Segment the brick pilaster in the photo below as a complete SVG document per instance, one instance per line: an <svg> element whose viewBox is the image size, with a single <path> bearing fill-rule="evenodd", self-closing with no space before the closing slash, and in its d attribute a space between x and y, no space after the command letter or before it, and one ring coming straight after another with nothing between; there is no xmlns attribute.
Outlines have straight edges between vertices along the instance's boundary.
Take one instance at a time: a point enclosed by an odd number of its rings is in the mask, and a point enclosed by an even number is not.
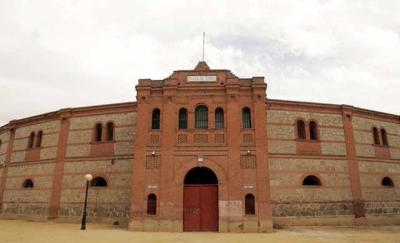
<svg viewBox="0 0 400 243"><path fill-rule="evenodd" d="M7 151L4 167L2 173L0 188L0 211L1 213L3 202L3 198L5 187L8 172L8 168L11 161L12 152L13 148L13 144L15 139L15 129L16 128L12 127L10 129L10 137L8 142Z"/></svg>
<svg viewBox="0 0 400 243"><path fill-rule="evenodd" d="M172 86L170 87L164 87L163 94L162 116L161 131L161 144L160 148L161 164L159 179L160 182L159 187L160 188L158 198L159 196L159 219L179 220L180 219L174 210L171 210L171 205L175 205L175 194L176 194L174 182L174 171L171 167L172 163L170 162L175 160L173 155L176 138L176 131L177 111L174 99L176 92L176 88ZM178 230L166 224L160 223L160 230L165 231Z"/></svg>
<svg viewBox="0 0 400 243"><path fill-rule="evenodd" d="M342 106L343 124L345 139L346 143L347 157L349 169L350 178L352 195L353 199L353 209L355 218L365 218L365 207L364 202L362 198L362 194L361 187L359 171L358 160L357 156L352 122L352 107Z"/></svg>
<svg viewBox="0 0 400 243"><path fill-rule="evenodd" d="M228 180L228 232L234 232L239 231L238 225L242 224L243 219L241 214L237 214L238 210L238 204L236 203L242 201L242 184L240 170L240 153L241 137L239 131L241 131L241 122L242 116L240 104L240 87L239 80L235 79L232 79L227 82L226 88L227 102L226 106L227 108L226 116L227 122L227 139L228 161L231 162L227 168Z"/></svg>
<svg viewBox="0 0 400 243"><path fill-rule="evenodd" d="M132 190L130 203L131 201L129 220L129 229L135 231L143 231L144 229L143 221L145 214L144 210L146 181L145 174L145 165L147 149L150 133L149 131L151 119L150 98L150 87L145 85L142 87L137 87L137 109L135 137L134 152L134 157L132 165ZM142 83L139 79L139 85Z"/></svg>
<svg viewBox="0 0 400 243"><path fill-rule="evenodd" d="M266 126L267 122L265 97L266 86L263 78L258 78L253 81L253 101L254 117L255 139L256 158L257 170L256 174L257 180L257 197L256 199L258 207L259 227L259 232L272 232L272 215L271 200L269 180L269 168L267 148L267 135Z"/></svg>
<svg viewBox="0 0 400 243"><path fill-rule="evenodd" d="M53 183L50 202L49 214L49 218L57 218L60 205L61 192L62 188L62 183L64 167L64 162L66 157L66 153L68 141L69 127L69 122L68 115L61 115L61 122L58 140L57 151L55 163L55 167L53 175Z"/></svg>

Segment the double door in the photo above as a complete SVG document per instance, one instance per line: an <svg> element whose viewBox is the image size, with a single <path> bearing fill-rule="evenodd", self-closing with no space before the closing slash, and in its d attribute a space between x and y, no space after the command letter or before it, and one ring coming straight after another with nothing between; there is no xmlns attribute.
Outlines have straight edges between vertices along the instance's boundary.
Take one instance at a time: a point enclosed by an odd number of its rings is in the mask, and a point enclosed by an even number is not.
<svg viewBox="0 0 400 243"><path fill-rule="evenodd" d="M184 185L184 197L183 204L184 202L183 229L185 231L218 231L218 185L198 184L192 185Z"/></svg>

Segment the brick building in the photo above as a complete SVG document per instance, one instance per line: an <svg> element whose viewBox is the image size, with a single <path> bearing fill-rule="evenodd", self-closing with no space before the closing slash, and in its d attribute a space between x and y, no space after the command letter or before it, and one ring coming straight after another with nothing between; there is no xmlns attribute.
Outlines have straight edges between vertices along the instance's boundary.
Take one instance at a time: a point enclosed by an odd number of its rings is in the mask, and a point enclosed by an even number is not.
<svg viewBox="0 0 400 243"><path fill-rule="evenodd" d="M81 217L85 183L84 175L90 172L94 176L89 193L89 220L126 225L133 231L203 231L238 232L270 232L273 225L335 225L400 223L400 116L348 106L266 99L266 82L263 77L239 78L228 70L212 70L202 61L192 70L175 71L165 80L140 79L137 88L137 97L135 102L66 109L12 121L0 128L0 217L7 218L50 219L75 222Z"/></svg>

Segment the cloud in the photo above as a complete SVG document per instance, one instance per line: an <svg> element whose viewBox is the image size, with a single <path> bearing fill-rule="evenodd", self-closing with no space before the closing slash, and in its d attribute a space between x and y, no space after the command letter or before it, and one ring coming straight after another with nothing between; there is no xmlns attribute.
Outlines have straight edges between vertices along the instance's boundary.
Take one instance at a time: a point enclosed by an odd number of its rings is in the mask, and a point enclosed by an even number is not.
<svg viewBox="0 0 400 243"><path fill-rule="evenodd" d="M4 124L10 120L47 112L61 108L128 101L136 99L134 87L139 78L166 78L173 70L193 68L201 57L201 32L207 32L206 59L211 68L227 68L240 77L265 76L268 83L268 97L272 98L318 102L343 103L386 112L399 113L397 97L400 87L400 14L400 3L396 1L325 1L321 0L299 1L134 1L10 1L2 1L0 12L0 86L1 93L0 123Z"/></svg>

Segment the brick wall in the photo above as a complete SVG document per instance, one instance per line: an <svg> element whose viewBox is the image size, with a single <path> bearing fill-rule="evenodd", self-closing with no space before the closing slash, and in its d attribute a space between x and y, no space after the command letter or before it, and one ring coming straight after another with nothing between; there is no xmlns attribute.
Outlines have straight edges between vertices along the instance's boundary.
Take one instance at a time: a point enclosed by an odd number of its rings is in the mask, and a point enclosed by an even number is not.
<svg viewBox="0 0 400 243"><path fill-rule="evenodd" d="M57 171L62 173L59 202L58 215L63 218L77 218L81 216L85 184L84 175L88 173L106 178L108 184L106 188L90 188L88 212L90 219L102 219L123 224L128 223L131 199L133 151L136 133L136 112L126 111L97 110L96 112L71 112L68 117L65 158L60 157L60 144L61 118L57 117L52 120L35 121L31 124L25 123L16 126L9 167L4 167L11 132L4 129L0 132L2 143L0 150L0 182L6 173L3 196L2 215L35 216L47 217L55 188L53 182ZM347 156L343 117L339 109L328 111L322 109L284 108L268 107L266 128L268 144L268 159L272 209L273 220L278 224L308 224L308 219L315 219L311 224L324 224L321 219L335 219L335 223L354 218L353 206L354 192L350 182L351 161ZM353 129L362 196L365 206L367 216L398 216L400 209L400 189L400 124L380 117L362 116L354 114L351 122ZM296 130L296 121L299 117L307 121L314 120L318 125L318 139L314 141L298 141ZM93 142L94 127L97 122L102 122L104 126L109 120L115 124L114 141ZM43 131L42 145L35 160L26 160L33 149L27 149L29 136L32 131L36 132ZM208 159L222 168L230 167L221 146L205 154ZM374 146L371 130L373 126L386 129L389 143L388 147ZM172 164L184 167L188 155L195 160L197 154L204 154L205 147L193 145L191 152L186 154L181 151ZM239 188L246 184L256 184L254 171L244 170L240 172ZM314 175L321 179L322 186L303 186L302 181L308 175ZM382 187L381 182L384 176L389 176L394 182L395 187ZM221 185L220 206L228 202L228 196ZM24 179L33 179L34 189L22 188ZM146 170L145 180L150 185L154 171ZM104 145L110 146L112 153L99 154ZM237 157L245 153L249 145L242 145ZM242 215L243 203L239 199L238 214ZM181 199L174 195L174 200L180 203ZM237 189L242 195L245 189ZM229 161L229 163L239 163L239 161ZM170 179L176 175L171 172ZM159 208L168 208L167 204ZM180 156L186 160L179 161ZM167 163L165 158L162 163Z"/></svg>

